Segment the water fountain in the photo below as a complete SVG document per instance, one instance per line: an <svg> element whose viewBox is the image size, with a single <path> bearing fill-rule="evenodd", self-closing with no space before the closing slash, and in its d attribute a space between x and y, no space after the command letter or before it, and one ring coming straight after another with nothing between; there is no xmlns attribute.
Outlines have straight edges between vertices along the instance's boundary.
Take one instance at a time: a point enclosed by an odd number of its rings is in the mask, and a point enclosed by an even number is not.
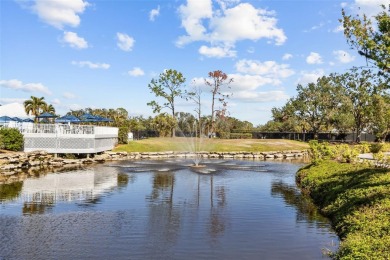
<svg viewBox="0 0 390 260"><path fill-rule="evenodd" d="M194 155L193 162L193 164L188 167L195 168L203 168L207 166L205 165L200 163L202 159L201 150L203 142L203 133L202 129L198 129L198 127L197 122L194 122L192 127L188 125L188 129L190 129L189 136L190 137L185 137L185 135L181 129L178 129L178 132L182 134L186 139L187 149L188 147L190 153Z"/></svg>

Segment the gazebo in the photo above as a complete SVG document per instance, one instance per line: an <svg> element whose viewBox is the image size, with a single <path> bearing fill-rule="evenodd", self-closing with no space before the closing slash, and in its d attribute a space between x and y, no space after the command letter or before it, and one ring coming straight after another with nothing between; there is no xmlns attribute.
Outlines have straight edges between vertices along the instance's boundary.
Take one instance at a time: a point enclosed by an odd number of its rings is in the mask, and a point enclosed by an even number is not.
<svg viewBox="0 0 390 260"><path fill-rule="evenodd" d="M73 115L66 115L55 119L55 122L58 123L80 123L81 121L80 119Z"/></svg>
<svg viewBox="0 0 390 260"><path fill-rule="evenodd" d="M46 112L43 113L38 116L37 115L38 120L42 119L43 120L39 122L50 123L54 123L54 118L57 118L57 116L53 114Z"/></svg>

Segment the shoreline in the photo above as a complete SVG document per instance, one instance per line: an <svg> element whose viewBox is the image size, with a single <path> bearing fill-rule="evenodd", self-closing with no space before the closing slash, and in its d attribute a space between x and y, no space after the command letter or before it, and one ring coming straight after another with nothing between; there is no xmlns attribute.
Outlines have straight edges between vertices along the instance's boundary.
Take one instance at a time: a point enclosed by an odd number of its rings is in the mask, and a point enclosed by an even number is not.
<svg viewBox="0 0 390 260"><path fill-rule="evenodd" d="M18 179L17 174L26 174L31 176L35 175L37 171L48 169L57 169L67 167L75 167L111 161L126 160L158 159L175 158L180 158L191 159L195 158L208 159L243 159L266 160L278 160L304 158L308 156L308 150L288 150L284 151L254 152L241 151L235 152L176 152L172 151L160 152L116 152L108 151L94 156L90 158L76 159L68 159L55 156L44 151L24 152L0 153L0 184L4 184L6 180Z"/></svg>

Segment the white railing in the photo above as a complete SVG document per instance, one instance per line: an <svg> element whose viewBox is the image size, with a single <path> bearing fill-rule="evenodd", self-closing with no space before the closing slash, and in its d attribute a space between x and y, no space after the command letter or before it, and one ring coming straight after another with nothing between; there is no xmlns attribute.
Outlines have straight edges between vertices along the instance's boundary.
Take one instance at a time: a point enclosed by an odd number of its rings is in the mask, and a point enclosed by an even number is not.
<svg viewBox="0 0 390 260"><path fill-rule="evenodd" d="M118 128L112 127L106 127L86 125L78 125L56 124L30 124L24 125L16 126L22 134L45 134L68 135L109 135L114 136L118 134Z"/></svg>
<svg viewBox="0 0 390 260"><path fill-rule="evenodd" d="M95 153L113 149L118 139L118 128L114 127L105 127L88 125L60 124L31 124L25 125L21 124L15 127L24 135L24 151L28 152L38 150L44 150L50 153Z"/></svg>

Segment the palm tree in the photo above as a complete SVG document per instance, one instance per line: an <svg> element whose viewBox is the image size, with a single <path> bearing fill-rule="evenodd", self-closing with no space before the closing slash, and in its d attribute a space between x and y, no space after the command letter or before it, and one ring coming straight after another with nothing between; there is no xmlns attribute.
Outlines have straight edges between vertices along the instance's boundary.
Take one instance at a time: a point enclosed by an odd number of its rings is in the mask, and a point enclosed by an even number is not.
<svg viewBox="0 0 390 260"><path fill-rule="evenodd" d="M52 104L48 104L46 102L42 107L43 112L52 113L50 114L55 114L55 109Z"/></svg>
<svg viewBox="0 0 390 260"><path fill-rule="evenodd" d="M34 121L35 122L37 122L37 118L43 109L43 107L47 105L45 101L44 102L44 97L39 98L37 97L31 96L31 99L27 100L24 102L25 112L34 116L35 116Z"/></svg>

